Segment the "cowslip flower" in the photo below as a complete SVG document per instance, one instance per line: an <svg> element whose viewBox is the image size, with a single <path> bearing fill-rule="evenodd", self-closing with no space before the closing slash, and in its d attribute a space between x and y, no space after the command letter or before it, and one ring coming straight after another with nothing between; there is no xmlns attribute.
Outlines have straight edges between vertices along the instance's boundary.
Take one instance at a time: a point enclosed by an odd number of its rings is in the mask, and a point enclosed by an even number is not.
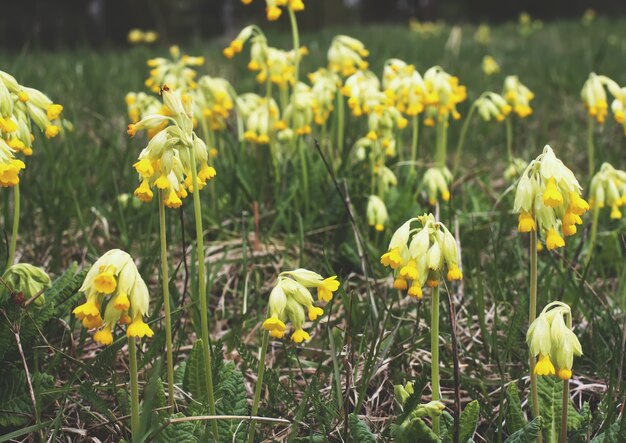
<svg viewBox="0 0 626 443"><path fill-rule="evenodd" d="M522 84L517 76L508 76L505 78L502 95L510 105L514 113L520 118L524 118L532 114L532 109L529 102L534 98L534 93L523 84Z"/></svg>
<svg viewBox="0 0 626 443"><path fill-rule="evenodd" d="M197 85L195 79L197 72L192 68L204 65L205 60L204 57L196 56L190 56L186 54L181 54L179 46L171 46L169 51L171 58L160 57L149 59L146 64L150 67L149 76L144 82L145 86L155 93L159 93L162 85L166 84L172 89L181 89L186 92L190 90L195 89Z"/></svg>
<svg viewBox="0 0 626 443"><path fill-rule="evenodd" d="M626 205L626 171L616 169L608 163L603 163L599 171L595 174L590 183L589 204L598 208L609 206L611 209L610 218L619 220L622 216L621 207Z"/></svg>
<svg viewBox="0 0 626 443"><path fill-rule="evenodd" d="M11 187L16 186L19 182L19 172L26 167L23 161L14 158L14 152L4 140L0 138L0 186L5 187Z"/></svg>
<svg viewBox="0 0 626 443"><path fill-rule="evenodd" d="M569 380L572 376L573 356L582 356L582 348L578 339L571 329L566 324L566 318L571 325L571 310L569 306L561 302L554 302L547 305L537 318L533 322L527 331L526 340L532 356L538 359L533 373L541 376L556 375L563 380Z"/></svg>
<svg viewBox="0 0 626 443"><path fill-rule="evenodd" d="M452 175L446 166L441 167L430 167L425 173L422 181L421 188L426 190L429 203L432 207L436 204L440 197L442 201L446 202L450 200L451 196L448 185L452 180Z"/></svg>
<svg viewBox="0 0 626 443"><path fill-rule="evenodd" d="M343 77L348 77L360 70L366 70L369 65L365 59L369 56L369 52L361 41L345 35L336 35L333 39L327 53L328 64L328 68L333 72L339 73Z"/></svg>
<svg viewBox="0 0 626 443"><path fill-rule="evenodd" d="M370 195L368 201L366 213L369 226L374 227L376 231L383 231L388 220L388 214L387 209L384 202L381 198L376 195Z"/></svg>
<svg viewBox="0 0 626 443"><path fill-rule="evenodd" d="M544 234L546 246L548 250L565 246L565 242L561 234L568 236L574 235L577 231L576 225L582 224L581 216L589 209L589 205L581 196L581 188L573 172L564 165L555 155L551 147L546 145L542 153L527 166L518 183L514 205L514 212L519 213L518 232L539 231Z"/></svg>
<svg viewBox="0 0 626 443"><path fill-rule="evenodd" d="M499 122L503 122L512 111L512 107L501 95L491 91L487 91L480 96L475 102L478 112L482 119L487 122L493 119Z"/></svg>
<svg viewBox="0 0 626 443"><path fill-rule="evenodd" d="M324 278L319 274L309 270L300 268L292 271L281 272L270 294L268 305L268 317L263 323L263 328L269 331L270 335L275 338L283 338L287 328L286 321L291 321L294 330L291 336L292 341L299 343L310 340L310 335L303 329L305 321L305 313L309 321L314 321L324 313L323 309L315 304L309 288L317 288L317 301L328 302L332 299L332 294L338 289L340 285L335 276Z"/></svg>
<svg viewBox="0 0 626 443"><path fill-rule="evenodd" d="M432 214L425 214L421 216L409 219L394 232L389 244L388 251L381 256L380 263L394 270L394 282L393 287L402 291L407 291L408 295L419 300L423 298L423 286L436 287L447 266L446 278L451 281L460 280L463 276L460 266L460 260L456 240L443 223L437 222ZM418 222L420 226L411 229L411 223Z"/></svg>
<svg viewBox="0 0 626 443"><path fill-rule="evenodd" d="M86 294L86 302L74 308L73 313L82 323L86 329L99 328L94 334L94 340L103 345L110 345L113 341L113 334L116 324L127 325L126 332L127 337L153 337L153 331L143 320L143 316L148 313L149 303L149 295L147 287L129 254L119 249L112 249L99 258L89 270L79 291ZM103 313L102 306L106 300L106 306Z"/></svg>
<svg viewBox="0 0 626 443"><path fill-rule="evenodd" d="M320 126L325 124L334 108L334 103L336 95L341 85L341 80L338 74L324 68L319 68L318 70L307 75L311 84L311 91L313 95L312 109L313 113L313 120L315 124Z"/></svg>
<svg viewBox="0 0 626 443"><path fill-rule="evenodd" d="M457 121L461 116L455 107L467 98L466 87L459 84L459 78L451 75L446 72L439 66L435 66L430 68L425 72L423 77L426 88L425 99L426 109L432 111L427 115L431 120L435 120L439 122L446 121L449 115ZM429 120L428 125L433 126Z"/></svg>
<svg viewBox="0 0 626 443"><path fill-rule="evenodd" d="M618 84L607 76L602 75L598 75L592 72L585 82L581 91L581 98L587 110L589 117L595 119L598 124L603 124L608 114L608 103L607 94L605 88L609 90L615 98L621 97L621 90ZM616 119L619 123L619 117L623 117L619 113L619 109L616 109L617 112Z"/></svg>
<svg viewBox="0 0 626 443"><path fill-rule="evenodd" d="M500 72L500 66L492 56L487 55L483 57L482 64L482 70L485 75L490 76L496 74Z"/></svg>
<svg viewBox="0 0 626 443"><path fill-rule="evenodd" d="M162 92L164 104L171 112L171 116L155 115L148 116L136 123L128 125L128 133L132 136L139 130L154 127L161 127L164 121L168 125L152 137L145 148L141 151L138 160L133 166L139 174L140 184L133 193L141 200L147 202L151 201L153 197L153 186L163 193L164 204L171 208L178 208L188 193L193 191L190 151L193 148L197 161L197 173L199 190L205 186L207 181L212 179L216 174L215 168L208 165L208 150L203 140L196 136L193 130L192 115L192 100L190 96L182 94L178 91L173 91L168 87L164 86Z"/></svg>
<svg viewBox="0 0 626 443"><path fill-rule="evenodd" d="M408 116L416 116L424 111L424 105L426 90L426 86L422 77L415 68L415 66L398 59L391 59L386 61L383 73L383 83L382 85L386 99L386 105L395 107L399 111Z"/></svg>

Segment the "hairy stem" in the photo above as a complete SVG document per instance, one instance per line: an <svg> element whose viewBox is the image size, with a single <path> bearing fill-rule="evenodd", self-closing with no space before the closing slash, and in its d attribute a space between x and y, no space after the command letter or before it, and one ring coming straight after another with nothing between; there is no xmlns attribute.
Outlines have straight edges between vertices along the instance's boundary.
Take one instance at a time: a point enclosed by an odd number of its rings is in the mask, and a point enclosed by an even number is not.
<svg viewBox="0 0 626 443"><path fill-rule="evenodd" d="M259 357L259 363L257 373L257 380L252 407L251 415L256 416L258 412L265 368L265 360L269 339L269 331L264 330L262 342ZM256 420L252 420L249 425L248 440L249 443L253 443L254 439Z"/></svg>
<svg viewBox="0 0 626 443"><path fill-rule="evenodd" d="M432 396L432 401L440 400L439 366L439 301L439 286L435 286L432 291L431 324L431 374ZM439 417L433 417L432 423L433 431L435 434L439 435Z"/></svg>

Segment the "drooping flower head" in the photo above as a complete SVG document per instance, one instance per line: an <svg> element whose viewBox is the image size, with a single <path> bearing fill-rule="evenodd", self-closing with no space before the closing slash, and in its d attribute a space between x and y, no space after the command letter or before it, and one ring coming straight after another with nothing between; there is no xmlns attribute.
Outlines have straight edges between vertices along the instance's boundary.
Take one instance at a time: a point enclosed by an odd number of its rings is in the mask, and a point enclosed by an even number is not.
<svg viewBox="0 0 626 443"><path fill-rule="evenodd" d="M145 86L155 93L159 93L162 85L166 84L172 89L180 89L186 92L190 90L195 89L197 85L195 79L197 71L192 68L204 65L204 57L194 56L190 56L186 54L181 54L179 46L171 46L169 51L171 58L159 57L147 60L147 64L151 69L148 77L145 81Z"/></svg>
<svg viewBox="0 0 626 443"><path fill-rule="evenodd" d="M337 73L331 71L324 68L319 68L318 70L308 75L309 80L312 86L311 91L313 98L312 108L313 112L313 120L315 124L320 126L325 124L334 108L334 103L336 95L341 85L341 80Z"/></svg>
<svg viewBox="0 0 626 443"><path fill-rule="evenodd" d="M453 119L457 120L461 117L459 112L457 111L456 106L467 98L466 87L459 84L459 78L451 75L445 71L439 66L433 66L424 73L424 82L426 87L425 102L428 117L434 122L439 122L446 121L450 114ZM431 125L430 122L426 125Z"/></svg>
<svg viewBox="0 0 626 443"><path fill-rule="evenodd" d="M190 149L193 149L196 159L198 185L200 189L211 179L216 175L215 169L208 165L208 150L203 140L196 136L193 130L192 115L192 96L182 94L178 91L173 91L165 85L162 90L164 104L171 112L171 116L157 114L144 117L140 122L128 125L128 132L132 137L139 130L150 128L159 127L164 123L169 125L152 137L147 145L140 154L137 162L133 165L139 175L140 184L133 194L143 201L151 201L154 195L153 188L155 187L162 192L165 205L171 208L180 207L182 200L193 190Z"/></svg>
<svg viewBox="0 0 626 443"><path fill-rule="evenodd" d="M428 197L429 203L432 207L436 204L440 197L443 202L447 202L450 200L451 196L448 186L452 180L452 175L448 168L444 166L440 167L430 167L424 174L421 186L426 192Z"/></svg>
<svg viewBox="0 0 626 443"><path fill-rule="evenodd" d="M73 309L73 314L80 320L85 328L90 329L99 328L94 334L94 340L103 345L110 345L113 341L113 335L116 324L127 325L126 335L130 337L153 337L153 331L143 320L143 316L148 313L149 303L149 295L147 287L140 275L130 255L120 249L114 249L107 252L95 262L88 272L80 289L86 296L86 302Z"/></svg>
<svg viewBox="0 0 626 443"><path fill-rule="evenodd" d="M514 212L519 213L518 232L539 231L545 238L546 247L550 250L564 246L565 242L561 235L568 236L574 235L577 231L576 225L582 224L581 216L589 209L589 205L581 196L581 188L573 172L564 165L562 161L557 158L550 146L546 146L541 154L527 166L518 183L514 205Z"/></svg>
<svg viewBox="0 0 626 443"><path fill-rule="evenodd" d="M500 67L496 60L490 55L483 56L482 65L482 70L485 75L490 76L496 74L500 72Z"/></svg>
<svg viewBox="0 0 626 443"><path fill-rule="evenodd" d="M506 100L501 95L491 91L487 91L480 96L475 102L476 107L479 114L482 119L487 122L494 119L498 122L502 122L512 112L512 106L508 104Z"/></svg>
<svg viewBox="0 0 626 443"><path fill-rule="evenodd" d="M51 286L51 280L47 273L40 268L27 263L19 263L8 267L2 276L3 281L16 293L20 293L25 302L26 301L36 296L33 302L36 306L40 306L45 303L45 299L43 292ZM0 285L0 302L7 294L7 287Z"/></svg>
<svg viewBox="0 0 626 443"><path fill-rule="evenodd" d="M382 231L385 229L385 225L388 220L388 214L387 209L384 202L381 198L376 195L370 195L368 200L367 211L367 215L368 225L374 227L376 231Z"/></svg>
<svg viewBox="0 0 626 443"><path fill-rule="evenodd" d="M369 65L365 59L369 56L369 52L361 41L345 35L336 35L333 39L327 53L328 64L328 68L333 72L339 73L343 77L348 77L360 70L366 70Z"/></svg>
<svg viewBox="0 0 626 443"><path fill-rule="evenodd" d="M563 380L568 380L572 377L573 356L582 356L582 349L578 339L571 329L566 325L566 321L571 325L571 310L569 306L561 302L552 302L546 306L539 316L535 319L528 329L526 339L531 355L538 358L534 371L535 375L556 375Z"/></svg>
<svg viewBox="0 0 626 443"><path fill-rule="evenodd" d="M281 7L285 7L294 12L298 12L304 10L305 6L303 0L265 0L266 4L266 16L269 21L275 21L279 19L282 14L282 10ZM247 5L252 3L252 0L240 0L243 4Z"/></svg>
<svg viewBox="0 0 626 443"><path fill-rule="evenodd" d="M608 206L611 208L610 218L619 220L622 216L621 207L626 205L626 171L616 169L608 163L604 163L591 180L589 196L589 205L601 208Z"/></svg>
<svg viewBox="0 0 626 443"><path fill-rule="evenodd" d="M33 133L33 122L48 139L55 137L61 132L61 128L74 129L70 122L61 118L63 106L55 103L46 95L39 90L19 84L14 77L0 70L0 140L15 152L20 152L26 156L30 156L33 152L32 148L35 137Z"/></svg>
<svg viewBox="0 0 626 443"><path fill-rule="evenodd" d="M608 114L608 103L607 94L605 88L609 90L615 98L621 97L621 90L618 84L607 76L602 75L598 75L592 72L585 82L581 91L581 98L587 110L589 117L594 118L598 124L603 124ZM619 109L616 109L617 113L615 118L619 121L620 116L623 121L623 114L619 115ZM620 104L615 104L616 108L618 108Z"/></svg>
<svg viewBox="0 0 626 443"><path fill-rule="evenodd" d="M270 294L268 305L268 318L264 321L263 326L273 338L283 338L287 328L286 321L292 322L293 327L292 340L297 343L310 340L310 335L303 329L305 321L305 313L309 321L314 321L324 313L323 309L316 305L309 288L317 288L317 302L329 302L332 298L332 293L338 289L340 284L335 277L323 278L320 274L301 268L291 271L281 272Z"/></svg>
<svg viewBox="0 0 626 443"><path fill-rule="evenodd" d="M387 252L381 256L380 263L394 270L394 288L403 291L407 291L408 295L421 300L423 296L422 287L426 285L436 287L447 266L447 279L451 281L462 279L463 275L459 265L460 259L456 240L443 223L437 222L432 214L424 214L424 215L410 219L397 229L391 239ZM415 221L420 225L415 228L410 227Z"/></svg>
<svg viewBox="0 0 626 443"><path fill-rule="evenodd" d="M507 76L504 81L502 96L503 96L512 108L513 112L520 118L524 118L532 114L532 109L529 102L534 98L534 93L523 84L522 84L517 76Z"/></svg>
<svg viewBox="0 0 626 443"><path fill-rule="evenodd" d="M422 77L415 68L415 66L398 59L391 59L386 61L383 74L383 88L386 99L386 105L395 107L399 111L405 115L413 117L423 112L426 92L426 86Z"/></svg>

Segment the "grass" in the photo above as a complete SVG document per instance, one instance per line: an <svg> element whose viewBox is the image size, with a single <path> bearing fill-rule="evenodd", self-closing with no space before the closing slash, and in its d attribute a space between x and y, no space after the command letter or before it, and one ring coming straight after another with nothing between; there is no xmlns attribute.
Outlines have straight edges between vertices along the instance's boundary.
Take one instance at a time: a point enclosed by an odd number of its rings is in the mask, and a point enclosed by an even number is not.
<svg viewBox="0 0 626 443"><path fill-rule="evenodd" d="M309 208L303 203L298 157L286 163L283 185L272 196L264 156L238 146L232 135L224 135L215 164L218 175L202 196L206 231L212 337L224 346L225 359L234 361L246 374L248 398L253 396L256 353L270 285L279 271L302 266L340 277L343 287L311 331L313 339L306 347L273 341L268 351L266 380L273 389L263 394L259 415L292 419L298 426L256 424L269 439L320 434L333 441L349 439L347 414L357 408L372 430L388 440L395 415L393 385L415 380L425 385L430 367L429 303L419 304L391 290L387 274L377 262L394 228L410 217L433 209L405 183L409 167L391 162L402 183L388 197L391 219L384 236L368 230L364 217L369 187L363 164L346 156L338 170L336 188L311 140L307 140L306 153L309 170ZM17 258L42 266L58 276L74 261L84 264L114 246L140 257L143 277L157 275L159 244L156 204L135 206L117 197L136 188L137 176L131 166L143 145L126 137L125 93L143 89L147 58L163 55L167 48L136 48L124 50L2 54L3 67L21 82L42 90L65 107L65 115L77 128L65 140L38 138L21 180L22 212ZM548 143L580 178L586 170L586 115L578 93L591 70L626 84L626 22L599 19L589 28L574 21L552 23L528 37L521 37L513 23L494 27L489 46L478 45L472 38L475 29L464 25L458 53L445 48L450 29L435 37L423 37L404 28L387 26L325 30L300 36L311 52L300 69L304 74L325 63L325 52L335 34L344 33L361 39L370 51L371 69L380 75L385 60L393 56L414 64L420 72L438 63L468 87L468 99L460 108L462 115L484 89L499 92L505 75L516 74L536 95L532 117L514 123L514 152L529 161ZM506 163L505 125L485 124L476 117L468 132L462 169L453 186L451 203L440 208L441 219L460 236L465 278L463 285L447 288L456 306L463 404L477 398L481 410L477 441L501 441L507 434L503 411L505 386L518 382L525 396L527 379L526 314L528 310L527 238L516 233L516 217L511 213L512 196L501 176ZM593 415L590 436L611 424L623 409L623 316L626 289L624 221L609 221L606 213L601 219L598 249L588 269L581 267L579 256L587 235L577 235L563 251L540 254L538 307L559 299L573 306L575 329L586 354L575 362L572 395L577 408L589 401ZM103 441L116 441L127 433L118 421L125 415L118 389L125 377L108 350L97 351L83 333L70 328L78 347L60 332L42 350L54 362L55 388L65 396L41 411L49 432L56 425L86 428ZM173 269L174 312L176 365L186 362L199 321L194 287L192 206L189 201L179 210L167 210ZM220 54L227 41L197 42L183 50L208 58L200 72L227 78L240 93L257 89L242 57L227 62ZM624 169L624 131L611 120L595 136L597 165L606 160ZM452 406L453 375L446 293L442 290L441 369L443 398ZM147 383L164 346L161 332L141 352L139 365ZM434 130L423 129L420 134L419 159L427 164L434 149ZM479 65L485 54L494 55L503 73L486 79ZM363 123L349 117L346 128L347 147L363 134ZM161 322L158 283L153 280L152 322ZM11 192L1 193L5 231L9 231ZM269 33L271 45L289 47L290 35ZM461 123L450 124L449 151L456 145ZM355 240L355 229L366 241L363 261ZM356 225L352 224L343 200L349 197ZM92 382L100 397L84 387ZM76 358L82 370L72 375Z"/></svg>

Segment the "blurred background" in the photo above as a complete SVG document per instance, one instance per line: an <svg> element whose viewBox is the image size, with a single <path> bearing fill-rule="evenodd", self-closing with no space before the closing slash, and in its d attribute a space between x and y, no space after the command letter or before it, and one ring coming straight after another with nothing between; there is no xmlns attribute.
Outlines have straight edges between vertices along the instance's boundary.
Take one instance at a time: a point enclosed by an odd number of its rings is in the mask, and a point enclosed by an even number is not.
<svg viewBox="0 0 626 443"><path fill-rule="evenodd" d="M265 0L254 0L250 6L245 6L238 0L26 0L16 1L2 0L2 13L0 17L0 37L3 49L17 50L32 49L58 49L70 47L113 47L125 45L129 29L137 28L159 32L161 43L185 43L195 39L210 38L233 33L243 23L266 20L261 12L265 7ZM626 2L622 0L433 0L310 0L305 2L308 13L300 15L301 27L304 31L323 27L356 24L391 23L405 24L412 18L422 21L442 20L449 23L495 23L517 19L520 13L527 12L534 18L548 21L581 16L586 9L592 8L601 16L620 17L626 14ZM288 21L283 19L280 23L287 31Z"/></svg>

